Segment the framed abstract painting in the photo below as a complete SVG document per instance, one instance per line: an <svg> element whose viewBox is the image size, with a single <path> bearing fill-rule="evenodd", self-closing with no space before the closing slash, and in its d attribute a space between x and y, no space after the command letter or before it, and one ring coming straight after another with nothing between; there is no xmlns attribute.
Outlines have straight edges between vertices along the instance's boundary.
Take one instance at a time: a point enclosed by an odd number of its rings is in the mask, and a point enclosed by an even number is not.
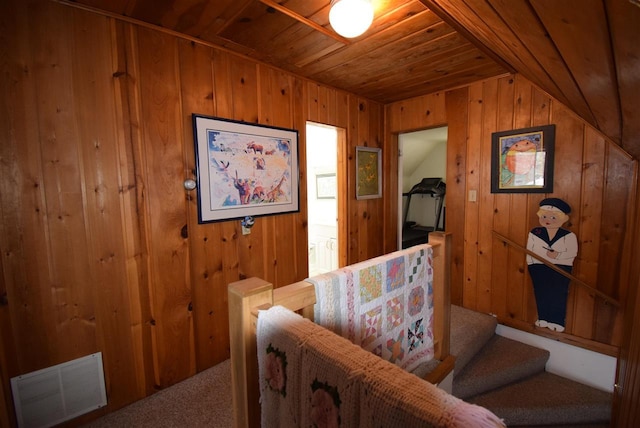
<svg viewBox="0 0 640 428"><path fill-rule="evenodd" d="M491 182L491 193L551 193L553 189L555 124L535 127L498 132L492 133Z"/></svg>

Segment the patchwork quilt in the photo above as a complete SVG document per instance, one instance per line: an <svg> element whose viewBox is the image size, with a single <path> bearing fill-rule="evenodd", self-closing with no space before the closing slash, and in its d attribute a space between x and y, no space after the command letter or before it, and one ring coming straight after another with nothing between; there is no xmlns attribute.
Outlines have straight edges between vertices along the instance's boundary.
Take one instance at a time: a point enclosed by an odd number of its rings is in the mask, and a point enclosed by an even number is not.
<svg viewBox="0 0 640 428"><path fill-rule="evenodd" d="M433 253L430 245L424 244L381 256L328 273L315 276L306 280L314 284L316 293L316 304L314 308L315 322L373 353L410 372L420 364L433 358L434 349L432 328L433 322L433 274L432 263Z"/></svg>

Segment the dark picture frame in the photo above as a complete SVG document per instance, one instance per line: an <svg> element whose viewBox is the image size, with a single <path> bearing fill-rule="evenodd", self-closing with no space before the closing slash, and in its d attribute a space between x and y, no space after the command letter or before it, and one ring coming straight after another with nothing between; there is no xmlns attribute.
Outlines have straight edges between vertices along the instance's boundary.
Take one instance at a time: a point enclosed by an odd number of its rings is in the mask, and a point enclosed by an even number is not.
<svg viewBox="0 0 640 428"><path fill-rule="evenodd" d="M382 162L381 149L361 146L356 146L356 200L382 198Z"/></svg>
<svg viewBox="0 0 640 428"><path fill-rule="evenodd" d="M491 193L553 193L555 125L538 126L492 133L491 182Z"/></svg>
<svg viewBox="0 0 640 428"><path fill-rule="evenodd" d="M298 130L256 124L216 117L192 114L194 135L198 200L198 222L203 223L245 218L247 216L260 216L299 212L299 175Z"/></svg>

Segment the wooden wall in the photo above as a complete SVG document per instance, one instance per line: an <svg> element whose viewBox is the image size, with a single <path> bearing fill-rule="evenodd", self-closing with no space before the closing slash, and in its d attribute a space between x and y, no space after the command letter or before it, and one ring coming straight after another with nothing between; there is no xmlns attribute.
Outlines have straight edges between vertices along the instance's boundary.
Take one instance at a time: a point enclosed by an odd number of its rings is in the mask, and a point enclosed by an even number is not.
<svg viewBox="0 0 640 428"><path fill-rule="evenodd" d="M625 304L624 336L617 367L616 380L614 391L611 427L620 428L633 428L640 425L640 409L638 405L640 398L640 313L637 309L640 305L640 295L639 291L640 285L640 263L632 263L630 279L630 286ZM640 242L640 227L637 223L633 234L636 247ZM636 199L636 219L640 211L640 200ZM635 258L637 262L637 251Z"/></svg>
<svg viewBox="0 0 640 428"><path fill-rule="evenodd" d="M453 235L452 301L468 308L497 315L500 322L528 331L534 330L533 323L537 318L535 301L523 253L496 238L494 231L525 247L529 230L538 225L536 213L539 201L548 196L559 197L569 202L573 209L568 226L579 238L579 253L574 266L574 275L623 303L627 297L635 203L637 164L613 142L604 137L561 104L518 75L493 79L445 92L403 101L386 106L387 139L389 143L385 148L390 159L397 150L397 133L447 124L449 128L447 164L446 227ZM536 194L491 194L490 189L491 132L547 124L556 124L554 191L552 195ZM547 329L534 329L538 333L614 355L622 339L622 311L573 284L570 290L567 317L567 328L563 334L553 333ZM387 251L392 248L395 229L385 226ZM397 177L397 166L390 162L389 177ZM477 202L468 201L469 190L477 190ZM392 184L388 190L389 200L398 200ZM386 212L391 220L386 225L395 223L393 206Z"/></svg>
<svg viewBox="0 0 640 428"><path fill-rule="evenodd" d="M347 238L345 263L352 263L397 249L397 133L448 124L449 128L447 187L447 229L454 233L453 301L467 307L497 314L501 321L527 330L535 319L535 307L523 255L494 239L493 229L522 244L529 229L536 225L535 208L542 195L494 195L489 192L490 135L493 131L553 123L557 124L555 196L567 199L574 208L571 227L581 240L576 275L622 301L626 298L630 251L626 233L634 224L630 213L635 203L636 162L559 103L519 76L509 76L385 106L311 82L215 47L203 45L154 28L128 23L43 0L0 1L0 218L0 400L4 400L2 423L12 414L9 378L98 351L103 353L110 406L98 413L112 411L228 358L227 283L249 276L260 276L279 286L307 276L305 122L309 120L345 128L343 177L354 177L354 146L384 147L384 198L356 202L353 180L346 180L347 201L340 227ZM243 236L238 220L198 226L195 195L182 189L182 180L193 175L194 161L191 116L193 112L300 130L301 213L259 218L250 235ZM572 287L567 334L557 335L562 340L600 344L607 352L621 343L621 314L589 294ZM466 193L472 189L478 190L478 202L467 202Z"/></svg>
<svg viewBox="0 0 640 428"><path fill-rule="evenodd" d="M215 47L203 45L154 28L121 21L49 1L13 0L0 2L0 54L2 70L0 85L0 376L4 415L13 415L9 378L99 351L103 352L109 407L95 414L111 411L186 378L229 357L227 283L257 275L279 286L307 277L306 185L305 128L306 120L338 126L346 130L342 169L345 177L355 176L355 146L382 146L384 106L300 78ZM196 113L300 130L300 213L257 218L250 235L243 236L238 220L202 225L197 224L196 193L183 190L183 179L193 176L195 167L191 114ZM383 199L356 201L353 183L349 181L341 228L348 237L345 262L352 263L382 254Z"/></svg>

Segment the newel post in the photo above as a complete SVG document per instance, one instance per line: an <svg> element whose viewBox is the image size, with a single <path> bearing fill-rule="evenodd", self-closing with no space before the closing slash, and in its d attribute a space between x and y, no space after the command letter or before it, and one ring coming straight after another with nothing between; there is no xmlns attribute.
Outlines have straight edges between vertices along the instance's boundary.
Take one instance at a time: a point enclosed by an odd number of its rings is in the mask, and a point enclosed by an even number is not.
<svg viewBox="0 0 640 428"><path fill-rule="evenodd" d="M434 246L433 251L433 283L434 287L433 291L434 307L434 339L436 340L434 354L435 359L442 360L450 355L450 331L451 309L450 268L452 233L436 232L429 233L429 243Z"/></svg>
<svg viewBox="0 0 640 428"><path fill-rule="evenodd" d="M235 426L237 428L260 427L260 414L257 353L255 335L255 318L251 315L252 308L273 302L273 284L255 277L231 283L228 288L229 325L232 381L232 392Z"/></svg>

